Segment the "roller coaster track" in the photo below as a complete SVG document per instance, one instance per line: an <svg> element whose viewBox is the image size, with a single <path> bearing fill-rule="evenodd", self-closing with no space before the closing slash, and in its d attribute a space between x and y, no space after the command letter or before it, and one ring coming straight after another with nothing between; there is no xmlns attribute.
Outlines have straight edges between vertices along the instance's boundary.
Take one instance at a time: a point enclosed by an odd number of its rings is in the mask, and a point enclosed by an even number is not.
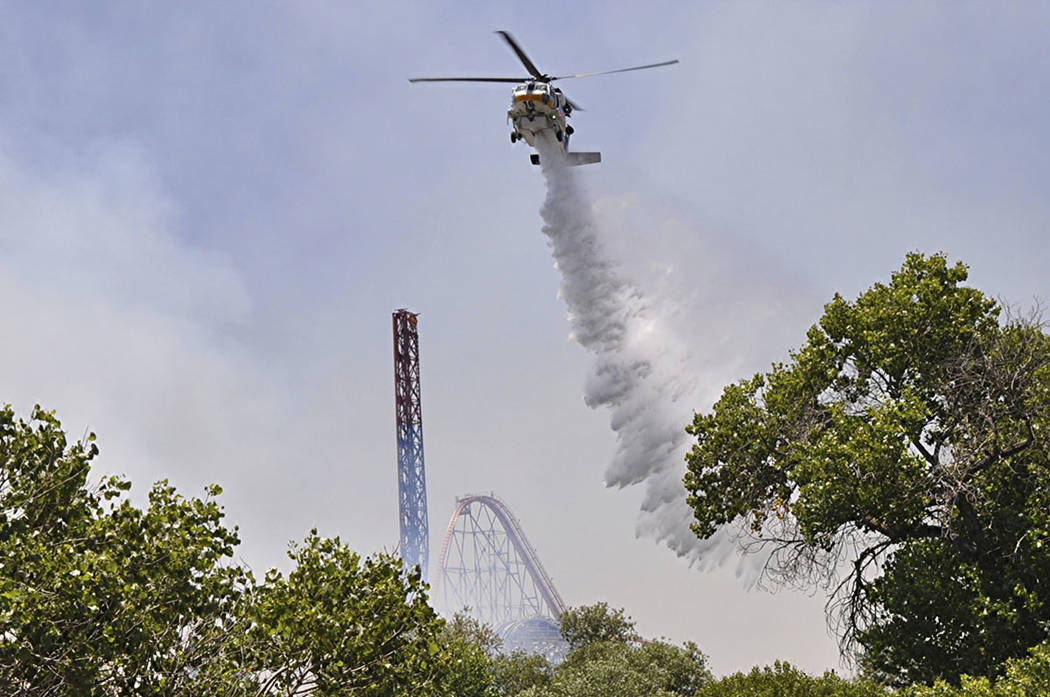
<svg viewBox="0 0 1050 697"><path fill-rule="evenodd" d="M524 533L519 522L505 503L492 495L467 495L458 499L445 536L440 555L439 574L446 608L457 611L467 608L478 619L496 628L544 616L557 622L565 608L565 604Z"/></svg>

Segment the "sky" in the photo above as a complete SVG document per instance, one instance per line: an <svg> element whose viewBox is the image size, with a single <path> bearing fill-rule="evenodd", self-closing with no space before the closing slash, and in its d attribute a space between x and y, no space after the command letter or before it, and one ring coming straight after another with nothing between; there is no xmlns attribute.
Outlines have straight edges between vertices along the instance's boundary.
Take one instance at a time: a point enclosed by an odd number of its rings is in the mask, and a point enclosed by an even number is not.
<svg viewBox="0 0 1050 697"><path fill-rule="evenodd" d="M603 151L603 164L578 172L609 257L654 306L688 350L695 411L707 409L725 385L785 358L836 291L850 297L888 276L912 249L968 262L973 285L1022 308L1050 295L1044 264L1050 256L1049 59L1043 40L1050 9L1042 3L872 2L524 3L426 2L0 3L0 286L5 340L0 343L0 399L26 415L36 403L55 410L70 434L98 433L97 471L129 476L141 502L151 482L165 477L188 496L219 482L229 521L241 529L240 560L258 570L285 565L284 550L314 526L365 553L393 549L398 538L390 313L401 306L420 313L423 408L433 559L457 495L493 492L511 506L567 604L608 602L633 616L643 634L698 642L719 674L785 659L813 673L841 667L819 594L753 587L741 557L730 550L708 565L691 565L638 529L644 487L605 488L603 475L617 448L607 412L588 408L582 397L592 358L573 340L540 217L545 187L523 144L508 141L506 85L411 85L408 76L467 74L518 75L522 69L493 31L511 30L542 70L562 75L680 58L674 67L562 83L584 110L575 114L574 148Z"/></svg>

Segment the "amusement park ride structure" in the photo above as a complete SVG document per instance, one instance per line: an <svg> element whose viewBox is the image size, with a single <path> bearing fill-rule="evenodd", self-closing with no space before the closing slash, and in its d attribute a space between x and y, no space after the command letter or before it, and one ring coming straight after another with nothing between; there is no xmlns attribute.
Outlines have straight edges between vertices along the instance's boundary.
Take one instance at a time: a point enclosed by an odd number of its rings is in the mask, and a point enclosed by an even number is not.
<svg viewBox="0 0 1050 697"><path fill-rule="evenodd" d="M556 620L566 608L552 581L526 537L519 522L504 502L491 495L467 495L458 499L443 542L440 559L440 579L445 605L451 607L472 607L480 620L495 627L536 617L551 617Z"/></svg>
<svg viewBox="0 0 1050 697"><path fill-rule="evenodd" d="M393 312L396 423L397 439L400 538L399 545L402 558L407 566L416 565L420 567L425 582L428 578L429 539L424 459L418 340L418 315L403 309Z"/></svg>
<svg viewBox="0 0 1050 697"><path fill-rule="evenodd" d="M500 632L508 649L522 648L557 658L565 650L558 633L558 620L566 606L517 520L506 503L492 495L469 495L458 498L442 544L438 574L439 594L447 611L465 611ZM429 542L423 449L417 314L401 309L393 313L396 412L397 418L400 549L405 565L418 565L426 580Z"/></svg>

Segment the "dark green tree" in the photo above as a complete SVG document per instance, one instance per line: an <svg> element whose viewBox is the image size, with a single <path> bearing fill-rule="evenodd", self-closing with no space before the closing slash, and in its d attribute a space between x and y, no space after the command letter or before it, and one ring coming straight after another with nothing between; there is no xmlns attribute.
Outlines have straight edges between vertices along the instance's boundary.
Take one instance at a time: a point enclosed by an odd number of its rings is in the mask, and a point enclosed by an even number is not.
<svg viewBox="0 0 1050 697"><path fill-rule="evenodd" d="M994 681L984 676L975 677L963 675L958 687L940 680L932 686L914 686L900 692L901 697L1044 697L1050 693L1050 643L1043 643L1029 650L1030 655L1020 659L1012 659L1006 662L1004 674Z"/></svg>
<svg viewBox="0 0 1050 697"><path fill-rule="evenodd" d="M866 669L883 679L902 684L962 674L990 674L1046 637L1050 611L1050 462L1046 443L1050 426L1050 342L1037 317L1010 317L995 300L966 285L967 270L961 263L949 265L945 257L910 254L888 284L877 284L851 302L836 295L807 337L805 345L772 370L728 387L709 414L697 414L688 431L696 437L685 480L697 535L707 538L723 525L742 522L762 552L772 554L767 567L774 578L788 582L829 584L830 606L847 652L860 649Z"/></svg>

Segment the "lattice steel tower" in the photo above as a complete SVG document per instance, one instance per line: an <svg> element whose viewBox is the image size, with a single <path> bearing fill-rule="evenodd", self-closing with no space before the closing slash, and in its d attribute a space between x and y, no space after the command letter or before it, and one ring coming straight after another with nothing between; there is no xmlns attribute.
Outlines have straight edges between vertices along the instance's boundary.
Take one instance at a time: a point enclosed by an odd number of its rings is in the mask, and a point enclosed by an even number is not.
<svg viewBox="0 0 1050 697"><path fill-rule="evenodd" d="M425 582L428 578L429 539L424 460L417 320L417 314L400 309L393 313L394 358L400 528L400 553L405 565L419 565Z"/></svg>

